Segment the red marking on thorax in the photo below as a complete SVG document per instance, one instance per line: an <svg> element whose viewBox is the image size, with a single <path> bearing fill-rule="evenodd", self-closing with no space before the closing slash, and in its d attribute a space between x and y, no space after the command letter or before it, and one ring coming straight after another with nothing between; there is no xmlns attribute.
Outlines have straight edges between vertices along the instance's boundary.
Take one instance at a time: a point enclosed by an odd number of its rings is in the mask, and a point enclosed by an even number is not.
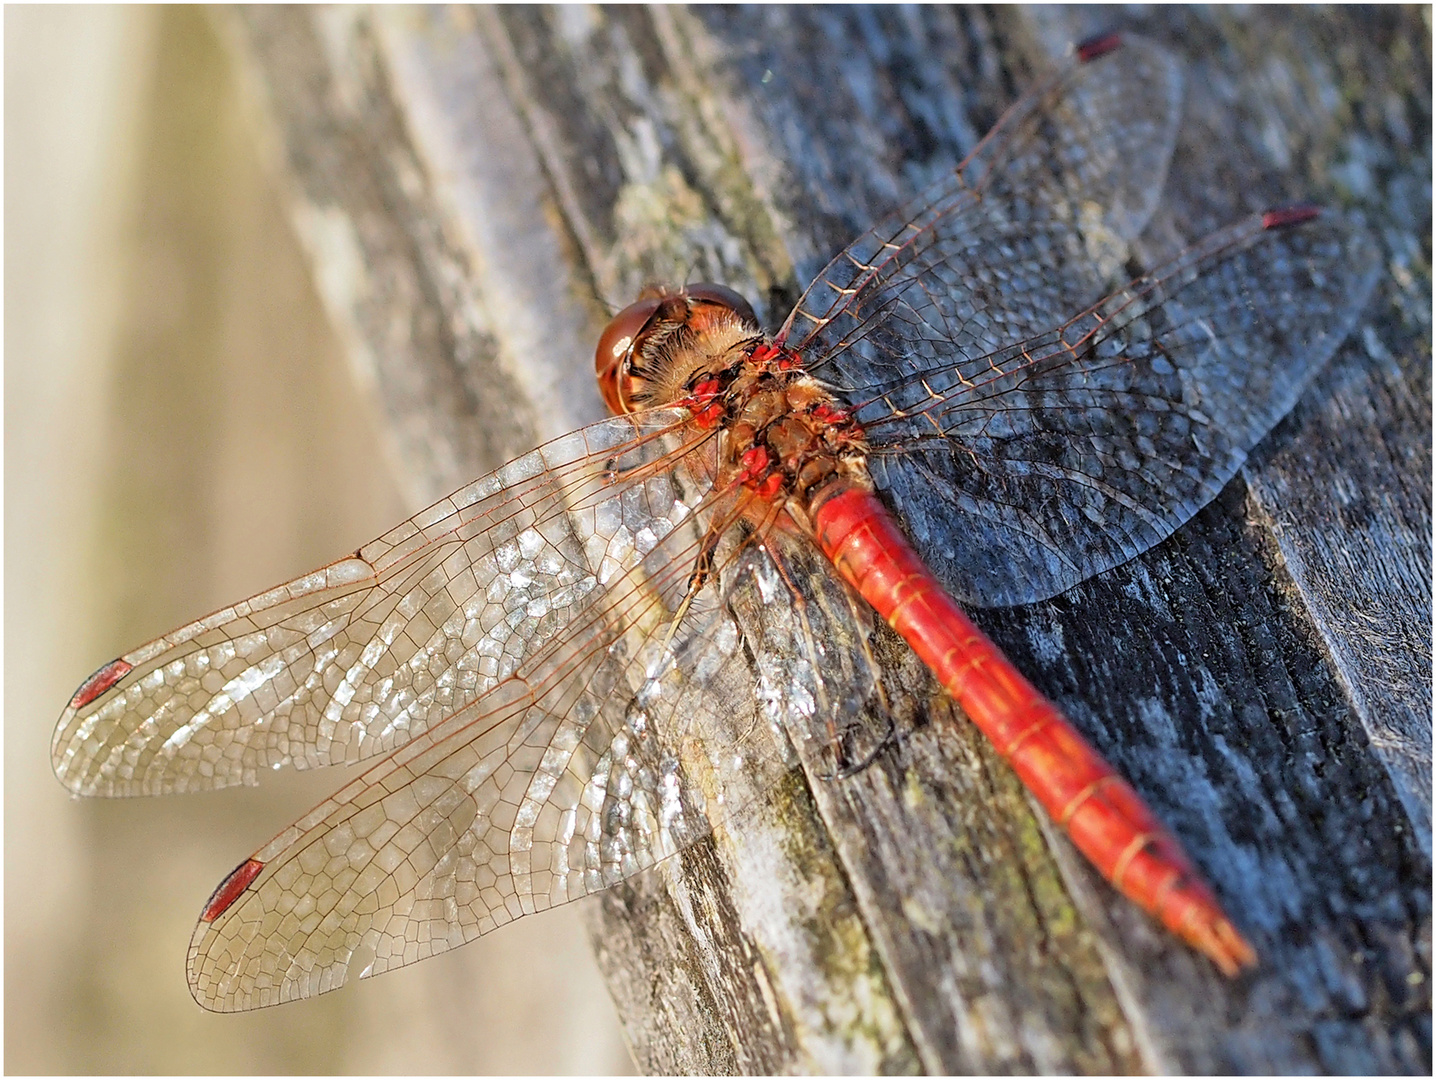
<svg viewBox="0 0 1436 1080"><path fill-rule="evenodd" d="M826 403L820 403L813 410L813 415L822 422L835 426L852 425L857 429L857 433L861 434L861 428L853 418L847 409L832 406Z"/></svg>
<svg viewBox="0 0 1436 1080"><path fill-rule="evenodd" d="M203 922L212 922L225 912L242 894L263 869L264 863L250 858L234 870L215 891L201 916Z"/></svg>
<svg viewBox="0 0 1436 1080"><path fill-rule="evenodd" d="M709 378L701 381L693 388L692 397L701 404L708 402L722 392L722 383L717 378Z"/></svg>
<svg viewBox="0 0 1436 1080"><path fill-rule="evenodd" d="M90 676L75 693L70 702L70 708L81 709L103 695L133 669L133 665L122 659L117 659L105 665Z"/></svg>
<svg viewBox="0 0 1436 1080"><path fill-rule="evenodd" d="M782 475L776 472L768 474L762 481L750 485L757 496L764 499L773 499L781 492L784 482Z"/></svg>
<svg viewBox="0 0 1436 1080"><path fill-rule="evenodd" d="M780 473L771 471L772 456L766 446L756 445L743 452L738 463L744 467L735 480L748 487L761 498L770 499L777 495L782 489L784 480Z"/></svg>
<svg viewBox="0 0 1436 1080"><path fill-rule="evenodd" d="M695 384L689 396L674 403L688 408L691 412L693 421L699 428L710 429L718 425L725 415L725 408L721 396L723 389L722 383L718 379L710 378Z"/></svg>
<svg viewBox="0 0 1436 1080"><path fill-rule="evenodd" d="M693 421L700 429L710 429L717 426L722 420L724 416L724 409L722 403L718 401L714 401L708 405L695 410L693 414Z"/></svg>
<svg viewBox="0 0 1436 1080"><path fill-rule="evenodd" d="M755 445L744 452L739 459L744 468L739 478L741 482L748 482L766 473L770 463L770 456L765 446Z"/></svg>

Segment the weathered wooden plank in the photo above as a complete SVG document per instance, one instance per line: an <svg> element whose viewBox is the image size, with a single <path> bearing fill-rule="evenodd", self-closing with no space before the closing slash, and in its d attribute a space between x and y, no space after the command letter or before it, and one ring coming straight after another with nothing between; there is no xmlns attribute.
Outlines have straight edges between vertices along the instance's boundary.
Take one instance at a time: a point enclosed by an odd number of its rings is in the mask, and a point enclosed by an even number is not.
<svg viewBox="0 0 1436 1080"><path fill-rule="evenodd" d="M315 261L319 290L343 335L358 379L379 381L407 488L421 506L535 442L533 412L496 363L498 344L468 271L468 254L447 231L442 189L433 183L409 136L409 120L393 94L368 21L315 13L312 18L254 13L245 22L246 44L262 65L262 77L249 79L255 93L281 121L271 127L276 144L269 149L287 183L296 226ZM329 48L343 51L344 65L334 66Z"/></svg>
<svg viewBox="0 0 1436 1080"><path fill-rule="evenodd" d="M1228 983L1113 894L1034 810L1007 769L959 720L900 642L878 635L888 689L908 734L898 749L850 781L824 781L822 763L683 858L597 904L593 935L641 1066L657 1071L1420 1071L1430 1066L1429 330L1430 29L1418 11L1157 14L1119 20L1160 40L1187 62L1186 116L1166 200L1148 235L1167 248L1247 210L1297 196L1344 200L1366 212L1392 269L1364 325L1302 404L1216 503L1162 547L1047 604L979 615L984 626L1115 762L1179 835L1264 957L1258 973ZM597 416L586 368L605 299L620 304L648 277L710 277L747 290L772 324L827 257L882 209L957 161L1022 86L1070 41L1120 21L1100 11L622 9L319 13L249 11L244 36L277 126L301 224L333 312L374 367L422 486L439 490L525 441Z"/></svg>

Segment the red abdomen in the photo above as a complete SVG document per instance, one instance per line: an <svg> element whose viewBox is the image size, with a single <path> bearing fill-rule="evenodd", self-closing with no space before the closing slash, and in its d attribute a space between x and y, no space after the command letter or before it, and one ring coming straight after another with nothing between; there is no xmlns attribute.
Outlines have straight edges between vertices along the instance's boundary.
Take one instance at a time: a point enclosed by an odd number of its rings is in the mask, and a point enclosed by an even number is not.
<svg viewBox="0 0 1436 1080"><path fill-rule="evenodd" d="M927 568L882 503L872 493L854 488L825 500L814 514L818 543L843 576L910 645L1077 846L1113 885L1214 961L1228 976L1255 962L1255 953L1236 931L1177 843L1132 789L965 615Z"/></svg>

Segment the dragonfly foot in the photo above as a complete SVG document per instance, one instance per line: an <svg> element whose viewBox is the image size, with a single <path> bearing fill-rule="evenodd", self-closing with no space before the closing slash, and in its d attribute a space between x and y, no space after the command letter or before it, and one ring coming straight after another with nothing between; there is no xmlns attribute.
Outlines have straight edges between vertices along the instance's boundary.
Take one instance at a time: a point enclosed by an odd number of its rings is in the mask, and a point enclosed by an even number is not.
<svg viewBox="0 0 1436 1080"><path fill-rule="evenodd" d="M883 712L886 722L886 729L875 747L856 762L850 760L847 734L840 738L835 747L835 770L821 777L825 782L848 779L866 770L889 748L897 744L899 740L896 724L891 714L885 708Z"/></svg>

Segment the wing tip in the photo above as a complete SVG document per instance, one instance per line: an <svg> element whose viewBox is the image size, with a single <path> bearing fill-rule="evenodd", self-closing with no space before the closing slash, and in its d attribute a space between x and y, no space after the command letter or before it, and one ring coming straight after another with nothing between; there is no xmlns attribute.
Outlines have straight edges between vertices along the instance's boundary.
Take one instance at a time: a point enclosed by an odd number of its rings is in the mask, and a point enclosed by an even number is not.
<svg viewBox="0 0 1436 1080"><path fill-rule="evenodd" d="M84 680L69 702L69 709L77 711L92 703L121 681L133 668L132 664L123 658L117 658L103 665Z"/></svg>
<svg viewBox="0 0 1436 1080"><path fill-rule="evenodd" d="M265 864L253 858L244 861L221 882L212 895L201 916L201 923L212 923L234 904L263 869Z"/></svg>
<svg viewBox="0 0 1436 1080"><path fill-rule="evenodd" d="M1075 54L1079 63L1086 64L1092 62L1121 48L1125 43L1124 36L1119 32L1108 32L1085 39L1075 46Z"/></svg>
<svg viewBox="0 0 1436 1080"><path fill-rule="evenodd" d="M1269 209L1261 215L1261 222L1264 230L1280 229L1301 224L1319 217L1324 213L1324 209L1317 204L1302 203Z"/></svg>

